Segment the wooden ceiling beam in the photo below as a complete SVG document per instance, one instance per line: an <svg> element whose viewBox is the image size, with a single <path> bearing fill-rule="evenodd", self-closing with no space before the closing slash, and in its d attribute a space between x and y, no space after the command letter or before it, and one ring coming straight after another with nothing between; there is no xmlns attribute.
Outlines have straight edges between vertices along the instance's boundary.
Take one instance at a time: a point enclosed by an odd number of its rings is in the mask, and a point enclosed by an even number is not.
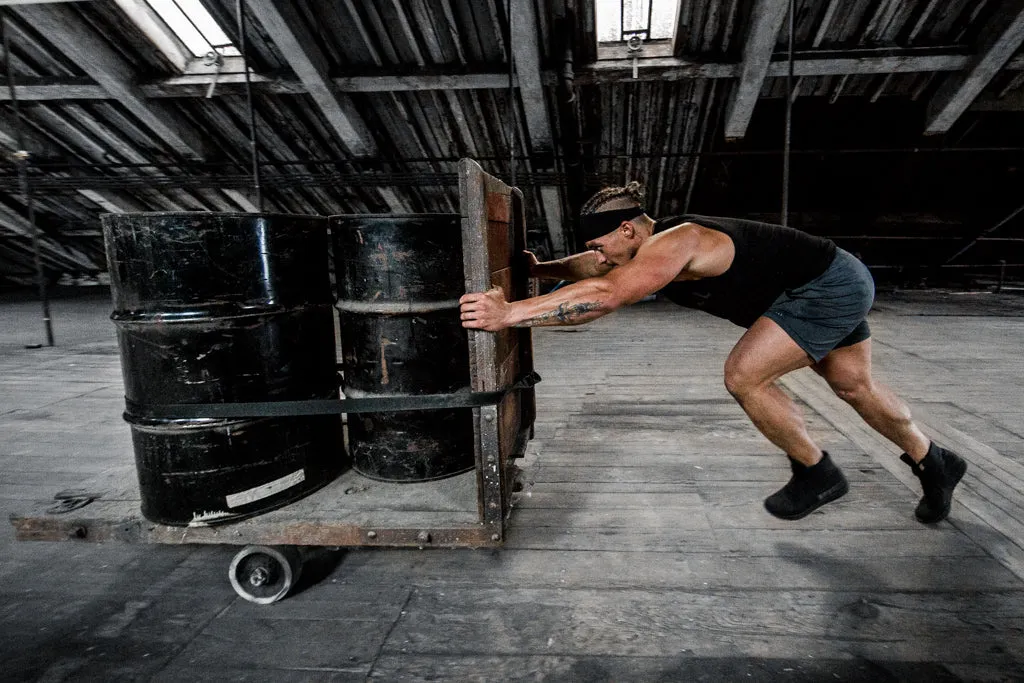
<svg viewBox="0 0 1024 683"><path fill-rule="evenodd" d="M1024 0L1011 0L1002 3L993 17L981 32L978 41L978 52L963 70L947 78L928 104L925 130L925 134L939 134L947 132L1024 43Z"/></svg>
<svg viewBox="0 0 1024 683"><path fill-rule="evenodd" d="M968 55L948 53L917 55L847 56L837 53L828 57L798 57L795 61L795 75L802 77L841 75L882 75L891 73L955 72L966 68L972 58ZM423 75L390 75L338 77L330 79L337 92L379 92L508 89L508 75L505 71L473 74L442 73ZM639 66L637 81L666 81L702 78L735 78L740 70L740 64L707 62L667 57L644 59ZM65 100L103 100L112 98L102 87L78 78L25 81L15 86L17 98L24 101ZM184 75L139 85L139 89L148 98L206 97L210 76ZM575 81L579 86L632 79L632 59L611 59L576 66ZM307 91L303 83L294 79L279 78L256 74L251 78L254 92L273 94L303 94ZM244 95L244 75L230 74L218 77L215 95ZM780 77L786 75L787 65L785 58L769 62L766 77ZM1011 58L1002 69L1009 71L1024 71L1024 56ZM553 86L556 80L554 72L542 71L543 86ZM9 89L0 88L0 101L10 101Z"/></svg>
<svg viewBox="0 0 1024 683"><path fill-rule="evenodd" d="M739 67L739 81L731 95L726 107L725 134L726 139L740 139L744 137L769 69L781 25L788 11L789 0L757 0L752 10L750 28L743 50L743 60Z"/></svg>
<svg viewBox="0 0 1024 683"><path fill-rule="evenodd" d="M298 14L295 5L277 0L247 0L247 7L257 18L279 51L284 57L341 141L352 155L358 157L374 156L377 152L376 145L367 126L351 102L339 94L328 74L328 60L318 47L314 37Z"/></svg>
<svg viewBox="0 0 1024 683"><path fill-rule="evenodd" d="M95 81L109 97L118 101L149 128L162 142L185 158L202 158L204 151L201 136L182 118L162 103L149 99L135 83L136 75L131 65L111 47L107 40L82 21L75 10L65 5L36 4L19 6L16 11L60 51L73 61Z"/></svg>

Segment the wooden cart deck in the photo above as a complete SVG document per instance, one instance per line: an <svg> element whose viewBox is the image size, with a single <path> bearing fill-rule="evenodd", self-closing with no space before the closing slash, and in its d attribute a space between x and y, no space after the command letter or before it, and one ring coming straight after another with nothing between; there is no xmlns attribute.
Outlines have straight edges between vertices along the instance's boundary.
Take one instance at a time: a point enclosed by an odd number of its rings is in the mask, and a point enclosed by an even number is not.
<svg viewBox="0 0 1024 683"><path fill-rule="evenodd" d="M14 513L10 517L18 540L77 540L103 542L112 541L139 543L248 545L469 547L497 545L501 542L480 518L477 471L471 471L433 482L395 483L372 480L351 470L308 497L278 509L243 520L222 524L210 524L201 520L187 527L167 526L147 521L140 513L140 496L134 467L126 465L84 483L81 487L56 492L55 498Z"/></svg>

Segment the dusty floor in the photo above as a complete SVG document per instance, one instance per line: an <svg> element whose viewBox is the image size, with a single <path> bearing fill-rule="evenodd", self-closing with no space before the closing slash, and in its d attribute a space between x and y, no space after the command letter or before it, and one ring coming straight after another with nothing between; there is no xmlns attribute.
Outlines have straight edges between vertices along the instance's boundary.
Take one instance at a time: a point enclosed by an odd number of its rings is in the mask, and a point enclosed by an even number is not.
<svg viewBox="0 0 1024 683"><path fill-rule="evenodd" d="M796 523L770 518L760 502L788 478L785 460L750 425L722 387L721 364L740 331L726 323L661 303L644 303L585 327L536 331L539 416L506 546L500 550L355 550L315 555L295 596L263 608L236 597L225 576L234 548L17 541L9 524L0 529L0 680L197 680L694 681L699 680L852 681L1024 680L1024 297L978 293L915 292L882 294L872 316L877 374L908 400L928 433L972 463L949 521L930 527L918 524L911 513L919 495L894 446L880 439L806 371L786 380L785 387L804 403L811 430L844 468L852 484L850 495ZM127 426L122 422L121 376L105 291L66 294L53 303L57 348L25 349L43 338L37 303L6 298L0 305L0 511L13 513L133 457Z"/></svg>

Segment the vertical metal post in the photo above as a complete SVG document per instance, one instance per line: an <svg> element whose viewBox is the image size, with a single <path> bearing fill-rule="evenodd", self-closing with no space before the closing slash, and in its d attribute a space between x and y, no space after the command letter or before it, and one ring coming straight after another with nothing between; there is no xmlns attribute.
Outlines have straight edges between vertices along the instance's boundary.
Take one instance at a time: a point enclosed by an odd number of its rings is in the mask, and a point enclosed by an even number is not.
<svg viewBox="0 0 1024 683"><path fill-rule="evenodd" d="M697 176L700 168L705 140L711 117L714 110L714 101L716 89L716 80L711 80L710 92L705 102L705 112L698 139L698 143L696 149L696 153L692 158L690 176L684 203L683 214L690 213L690 206L697 179Z"/></svg>
<svg viewBox="0 0 1024 683"><path fill-rule="evenodd" d="M556 90L557 96L558 116L563 123L560 127L560 144L563 152L562 165L566 179L566 197L568 201L565 237L569 253L574 253L576 248L575 242L578 225L579 211L585 200L585 185L584 162L579 140L579 118L574 87L574 65L576 16L574 2L567 2L565 16L555 22L555 45L554 54L560 54L562 63L559 70Z"/></svg>
<svg viewBox="0 0 1024 683"><path fill-rule="evenodd" d="M507 0L507 18L508 32L507 39L508 77L509 113L509 141L510 185L514 187L517 185L516 165L516 104L514 94L514 59L512 46L513 34L513 13L512 8L514 0ZM531 2L534 0L525 0Z"/></svg>
<svg viewBox="0 0 1024 683"><path fill-rule="evenodd" d="M794 65L794 46L795 0L789 0L788 50L788 69L786 87L785 127L783 161L782 186L782 226L789 226L790 161L792 116Z"/></svg>
<svg viewBox="0 0 1024 683"><path fill-rule="evenodd" d="M256 202L259 211L263 212L263 201L261 185L261 172L259 160L259 154L250 70L247 52L246 36L244 14L244 0L236 0L237 19L239 40L239 51L243 59L243 66L245 73L245 80L250 132L250 147L252 162L252 176Z"/></svg>
<svg viewBox="0 0 1024 683"><path fill-rule="evenodd" d="M1000 265L999 270L998 282L996 292L1001 292L1003 288L1005 279L1006 263L1006 259L1000 259L999 262Z"/></svg>
<svg viewBox="0 0 1024 683"><path fill-rule="evenodd" d="M11 58L10 42L7 17L4 16L0 27L3 37L7 83L15 116L15 131L18 148L15 157L19 175L20 187L26 203L39 298L41 302L46 340L46 345L51 347L55 345L47 286L41 256L41 247L35 217L34 206L29 177L30 154L25 148L20 109L16 94Z"/></svg>

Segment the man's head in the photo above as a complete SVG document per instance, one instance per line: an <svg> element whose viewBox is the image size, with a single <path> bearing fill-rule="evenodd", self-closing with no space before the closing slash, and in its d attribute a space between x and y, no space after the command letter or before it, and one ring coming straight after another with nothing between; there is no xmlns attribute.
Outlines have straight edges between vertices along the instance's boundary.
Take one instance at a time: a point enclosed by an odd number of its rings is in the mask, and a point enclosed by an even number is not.
<svg viewBox="0 0 1024 683"><path fill-rule="evenodd" d="M643 192L639 183L634 181L622 187L606 187L591 197L582 207L577 237L578 251L591 250L598 252L604 262L614 265L622 265L632 259L643 242L651 233L653 222L646 214L642 206Z"/></svg>

